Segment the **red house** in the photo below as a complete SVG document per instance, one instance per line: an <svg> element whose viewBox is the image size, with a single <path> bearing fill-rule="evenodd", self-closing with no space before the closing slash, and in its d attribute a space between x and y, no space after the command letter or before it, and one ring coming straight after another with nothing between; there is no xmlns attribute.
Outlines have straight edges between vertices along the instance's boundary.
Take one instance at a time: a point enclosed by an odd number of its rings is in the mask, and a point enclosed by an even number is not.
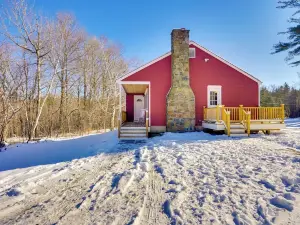
<svg viewBox="0 0 300 225"><path fill-rule="evenodd" d="M117 82L120 86L121 92L126 93L126 101L122 105L122 99L125 99L124 94L120 96L120 111L122 111L120 118L119 136L125 138L148 136L148 132L163 132L167 131L176 132L192 131L196 129L207 128L217 130L224 130L228 133L231 125L231 133L234 133L232 123L236 123L236 133L247 133L247 122L246 118L252 121L256 120L261 122L264 119L280 121L282 126L282 110L283 106L269 109L274 111L273 116L268 112L262 112L260 105L260 87L261 81L217 55L198 44L189 40L189 30L183 29L174 29L171 34L171 51L123 76ZM260 128L254 126L252 130ZM273 127L268 127L268 130L273 129Z"/></svg>

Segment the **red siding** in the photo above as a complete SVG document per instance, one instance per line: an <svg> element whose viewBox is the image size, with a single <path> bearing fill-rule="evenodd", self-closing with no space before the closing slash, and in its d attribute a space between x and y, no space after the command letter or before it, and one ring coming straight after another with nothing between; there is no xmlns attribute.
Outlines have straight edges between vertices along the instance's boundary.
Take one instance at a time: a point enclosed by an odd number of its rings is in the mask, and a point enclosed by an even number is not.
<svg viewBox="0 0 300 225"><path fill-rule="evenodd" d="M134 94L127 94L126 97L126 110L127 116L126 114L127 120L127 121L132 122L134 118Z"/></svg>
<svg viewBox="0 0 300 225"><path fill-rule="evenodd" d="M242 104L245 106L258 106L258 83L251 79L229 66L208 54L200 49L199 49L194 46L190 46L196 48L196 58L190 59L190 84L192 88L196 98L196 124L200 124L199 121L203 119L203 106L207 106L207 85L222 85L222 104L226 106L238 106ZM208 57L209 61L207 63L203 60Z"/></svg>
<svg viewBox="0 0 300 225"><path fill-rule="evenodd" d="M207 106L207 85L222 85L222 104L229 106L237 106L241 104L245 106L258 106L258 83L249 78L236 70L194 46L190 46L196 48L196 58L190 59L190 83L196 98L196 125L201 125L200 121L203 119L203 106ZM166 96L171 86L171 56L169 56L147 67L124 79L124 81L150 81L151 83L150 91L151 97L151 115L151 126L166 126ZM210 59L206 64L204 60L206 58Z"/></svg>
<svg viewBox="0 0 300 225"><path fill-rule="evenodd" d="M169 56L151 65L124 79L124 81L150 81L150 93L151 97L150 102L151 106L150 118L151 126L166 126L166 96L171 86L171 56Z"/></svg>

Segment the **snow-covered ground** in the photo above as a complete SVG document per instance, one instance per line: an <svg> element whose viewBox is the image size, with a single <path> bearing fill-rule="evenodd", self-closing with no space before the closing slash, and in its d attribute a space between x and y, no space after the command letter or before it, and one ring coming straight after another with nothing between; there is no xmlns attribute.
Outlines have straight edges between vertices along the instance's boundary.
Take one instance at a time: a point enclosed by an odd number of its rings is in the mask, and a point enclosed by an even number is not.
<svg viewBox="0 0 300 225"><path fill-rule="evenodd" d="M5 170L0 173L0 224L165 224L300 224L300 151L300 120L287 120L288 128L280 132L269 136L260 134L247 138L229 138L224 135L214 136L201 132L177 134L170 133L141 142L132 143L118 142L115 132L62 141L48 141L32 144L15 145L0 153L0 170Z"/></svg>

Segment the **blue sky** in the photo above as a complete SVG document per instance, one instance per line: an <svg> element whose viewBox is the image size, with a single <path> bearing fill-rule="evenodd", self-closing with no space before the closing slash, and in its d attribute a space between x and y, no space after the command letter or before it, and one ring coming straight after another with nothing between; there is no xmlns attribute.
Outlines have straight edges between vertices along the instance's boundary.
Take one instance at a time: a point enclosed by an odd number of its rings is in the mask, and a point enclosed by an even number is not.
<svg viewBox="0 0 300 225"><path fill-rule="evenodd" d="M280 84L286 81L291 84L299 81L297 73L300 68L290 67L284 60L286 54L271 55L272 45L285 37L276 35L279 31L284 31L288 24L287 19L292 15L292 11L276 9L277 0L231 0L227 1L221 0L207 1L199 0L195 1L181 0L150 0L146 1L140 0L122 0L118 1L112 0L88 0L84 1L66 0L35 0L35 6L49 16L54 16L57 11L72 12L90 35L100 36L104 35L123 46L124 55L129 58L138 58L143 64L170 50L170 33L173 28L185 28L190 29L190 39L193 40L260 79L265 85Z"/></svg>

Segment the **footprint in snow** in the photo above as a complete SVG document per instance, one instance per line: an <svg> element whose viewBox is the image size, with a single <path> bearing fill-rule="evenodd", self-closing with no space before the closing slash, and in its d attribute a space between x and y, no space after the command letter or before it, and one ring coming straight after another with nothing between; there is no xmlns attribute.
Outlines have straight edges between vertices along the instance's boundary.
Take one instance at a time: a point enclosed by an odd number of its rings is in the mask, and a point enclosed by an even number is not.
<svg viewBox="0 0 300 225"><path fill-rule="evenodd" d="M285 209L289 211L293 211L294 207L292 202L280 196L279 196L272 198L270 201L271 204L279 208L281 208Z"/></svg>
<svg viewBox="0 0 300 225"><path fill-rule="evenodd" d="M285 199L294 201L295 200L297 199L290 193L285 193L283 196Z"/></svg>
<svg viewBox="0 0 300 225"><path fill-rule="evenodd" d="M295 163L300 163L300 157L298 158L299 157L292 159L292 162Z"/></svg>
<svg viewBox="0 0 300 225"><path fill-rule="evenodd" d="M257 183L262 184L268 189L271 189L272 191L276 191L276 189L275 185L271 184L269 181L265 180L261 180Z"/></svg>
<svg viewBox="0 0 300 225"><path fill-rule="evenodd" d="M18 196L22 193L20 192L19 191L15 189L12 189L7 192L6 193L7 196L12 197Z"/></svg>

